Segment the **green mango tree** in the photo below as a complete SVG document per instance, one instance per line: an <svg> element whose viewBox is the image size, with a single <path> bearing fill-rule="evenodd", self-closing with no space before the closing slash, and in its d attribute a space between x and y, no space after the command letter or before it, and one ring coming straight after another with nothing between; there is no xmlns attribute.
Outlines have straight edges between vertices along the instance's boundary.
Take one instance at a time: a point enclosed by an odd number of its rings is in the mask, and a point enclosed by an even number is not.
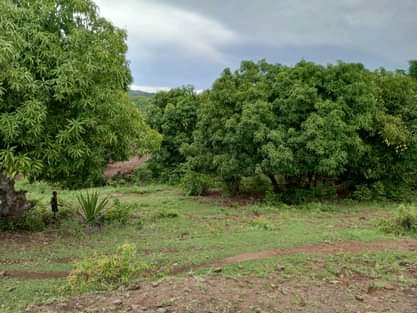
<svg viewBox="0 0 417 313"><path fill-rule="evenodd" d="M103 180L103 170L109 160L122 160L158 146L161 137L146 125L137 107L128 100L127 90L132 80L126 57L127 48L125 31L116 27L99 15L97 6L91 0L2 0L0 4L0 154L0 176L4 179L22 171L31 179L42 179L72 188L101 184ZM21 167L23 159L28 166ZM0 188L0 194L6 192Z"/></svg>

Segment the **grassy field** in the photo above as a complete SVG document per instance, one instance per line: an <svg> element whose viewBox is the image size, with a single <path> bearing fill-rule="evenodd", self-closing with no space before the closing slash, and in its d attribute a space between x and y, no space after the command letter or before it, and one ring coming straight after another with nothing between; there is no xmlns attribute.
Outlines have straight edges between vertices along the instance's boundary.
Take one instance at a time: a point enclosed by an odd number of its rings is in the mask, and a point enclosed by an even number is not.
<svg viewBox="0 0 417 313"><path fill-rule="evenodd" d="M57 223L38 233L0 233L0 272L5 271L4 278L0 277L0 311L5 313L22 311L29 304L55 304L75 296L66 289L67 282L65 276L80 260L96 255L113 254L117 247L125 243L132 243L137 247L136 259L150 266L141 279L145 283L159 282L167 278L186 279L191 274L197 277L218 277L240 279L251 277L260 279L279 274L280 281L295 281L310 284L315 281L337 284L347 279L364 283L369 289L404 290L417 288L417 275L413 270L417 261L417 252L409 247L415 242L412 235L399 237L382 232L376 225L381 219L388 219L397 214L399 204L341 202L332 204L316 203L299 206L273 205L255 202L243 205L241 199L224 199L220 197L188 197L175 187L154 185L142 187L134 186L97 188L102 195L110 195L117 205L130 211L127 224L111 223L98 229L85 227L72 218L61 217ZM28 197L37 200L40 207L47 211L52 188L42 184L28 185L24 182L19 182L20 186L29 190ZM75 192L57 191L64 206L63 213L77 210ZM229 312L238 312L233 303ZM302 305L301 301L292 300L297 305ZM197 309L187 311L202 311Z"/></svg>

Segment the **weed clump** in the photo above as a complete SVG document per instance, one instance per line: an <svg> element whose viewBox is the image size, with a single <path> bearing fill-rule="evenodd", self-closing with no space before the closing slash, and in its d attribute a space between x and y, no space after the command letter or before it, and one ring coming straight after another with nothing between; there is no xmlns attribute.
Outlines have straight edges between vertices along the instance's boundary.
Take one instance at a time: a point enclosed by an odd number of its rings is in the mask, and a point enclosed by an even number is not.
<svg viewBox="0 0 417 313"><path fill-rule="evenodd" d="M147 264L137 261L136 248L134 244L125 244L118 247L116 252L113 255L103 256L94 255L94 256L81 261L77 264L75 269L71 271L68 277L68 282L67 287L71 290L76 291L99 290L110 290L128 284L130 280L148 268Z"/></svg>
<svg viewBox="0 0 417 313"><path fill-rule="evenodd" d="M401 205L398 212L397 216L389 220L384 220L379 222L380 229L387 233L391 233L397 235L417 234L417 208L412 205Z"/></svg>
<svg viewBox="0 0 417 313"><path fill-rule="evenodd" d="M179 217L179 215L176 211L168 210L163 210L159 212L158 212L156 216L157 219L171 218L175 218Z"/></svg>
<svg viewBox="0 0 417 313"><path fill-rule="evenodd" d="M249 224L250 228L254 230L261 230L270 231L275 230L275 226L268 220L263 218L257 218L249 222Z"/></svg>

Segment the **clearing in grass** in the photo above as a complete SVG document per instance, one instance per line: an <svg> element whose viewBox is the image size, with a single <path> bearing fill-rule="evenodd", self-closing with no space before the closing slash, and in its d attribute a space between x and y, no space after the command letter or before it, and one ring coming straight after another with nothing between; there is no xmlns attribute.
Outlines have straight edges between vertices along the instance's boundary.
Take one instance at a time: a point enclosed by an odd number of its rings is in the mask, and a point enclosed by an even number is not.
<svg viewBox="0 0 417 313"><path fill-rule="evenodd" d="M202 197L188 197L175 187L155 185L149 186L104 187L95 190L100 197L109 197L110 207L99 226L85 224L76 213L79 208L75 192L58 190L65 209L59 211L57 224L48 224L42 232L14 233L0 233L0 295L5 301L0 305L2 312L20 312L26 308L29 312L91 312L113 307L117 311L139 311L156 312L163 307L168 312L273 312L297 310L303 312L349 312L375 311L410 312L417 306L417 243L414 232L403 232L400 236L381 227L381 221L395 221L401 209L397 204L344 202L336 203L317 203L301 206L249 202L245 205L216 196ZM28 197L37 201L37 213L48 222L48 209L51 186L42 184L28 185L22 180L19 184L29 190ZM110 283L104 280L95 280L100 269L105 271ZM128 247L123 258L118 255L118 247ZM94 265L94 270L83 276L82 269L91 268L85 265Z"/></svg>

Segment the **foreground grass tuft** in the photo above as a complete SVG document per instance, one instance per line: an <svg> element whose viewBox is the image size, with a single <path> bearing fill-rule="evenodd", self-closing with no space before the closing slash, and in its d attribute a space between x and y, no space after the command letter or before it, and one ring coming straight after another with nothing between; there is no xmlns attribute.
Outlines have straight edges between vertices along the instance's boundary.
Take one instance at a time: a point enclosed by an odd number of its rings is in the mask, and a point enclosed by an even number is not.
<svg viewBox="0 0 417 313"><path fill-rule="evenodd" d="M127 285L130 280L143 271L147 269L147 265L138 261L137 258L135 245L131 244L125 244L117 248L117 252L109 256L100 256L96 255L88 258L77 263L75 269L70 272L68 279L68 288L73 291L102 290L110 290L123 285Z"/></svg>
<svg viewBox="0 0 417 313"><path fill-rule="evenodd" d="M388 220L384 220L380 221L379 226L384 232L402 236L403 235L412 234L417 235L417 208L413 205L401 205L398 212L396 216Z"/></svg>

